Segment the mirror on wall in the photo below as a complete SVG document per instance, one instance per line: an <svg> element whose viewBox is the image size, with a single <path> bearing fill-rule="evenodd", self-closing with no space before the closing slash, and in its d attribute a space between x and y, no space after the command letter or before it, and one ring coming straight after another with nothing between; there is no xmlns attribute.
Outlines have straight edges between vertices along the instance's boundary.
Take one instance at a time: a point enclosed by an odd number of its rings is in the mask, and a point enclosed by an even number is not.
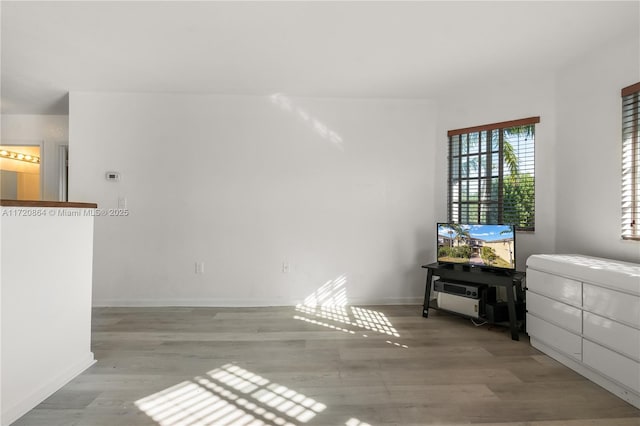
<svg viewBox="0 0 640 426"><path fill-rule="evenodd" d="M40 200L42 191L41 184L41 150L39 145L0 145L0 196L2 199L23 200Z"/></svg>

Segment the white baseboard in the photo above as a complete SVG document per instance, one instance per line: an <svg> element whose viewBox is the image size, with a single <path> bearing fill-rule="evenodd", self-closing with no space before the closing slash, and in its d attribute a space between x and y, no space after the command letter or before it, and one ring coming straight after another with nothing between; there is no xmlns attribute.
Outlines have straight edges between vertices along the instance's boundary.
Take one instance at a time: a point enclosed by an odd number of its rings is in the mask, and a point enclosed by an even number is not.
<svg viewBox="0 0 640 426"><path fill-rule="evenodd" d="M296 301L277 299L270 300L260 299L95 299L93 302L93 307L262 307L285 306L296 306L304 301ZM422 305L423 301L423 297L405 297L403 298L353 298L348 301L348 305Z"/></svg>
<svg viewBox="0 0 640 426"><path fill-rule="evenodd" d="M348 305L358 305L362 306L371 305L422 305L424 301L424 295L419 297L413 297L391 298L349 298Z"/></svg>
<svg viewBox="0 0 640 426"><path fill-rule="evenodd" d="M9 407L2 407L2 425L9 425L14 422L54 393L96 362L93 352L89 352L82 360L72 365L66 370L49 380L17 403Z"/></svg>

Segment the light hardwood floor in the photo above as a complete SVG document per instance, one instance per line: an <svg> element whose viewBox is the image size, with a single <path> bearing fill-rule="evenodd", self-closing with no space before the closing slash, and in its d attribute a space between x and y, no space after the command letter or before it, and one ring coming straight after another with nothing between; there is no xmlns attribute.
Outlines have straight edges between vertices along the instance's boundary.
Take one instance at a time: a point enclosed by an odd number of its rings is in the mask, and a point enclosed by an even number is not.
<svg viewBox="0 0 640 426"><path fill-rule="evenodd" d="M429 319L422 318L420 306L370 306L335 308L103 308L93 310L93 348L97 363L16 422L15 426L100 425L108 426L167 425L337 425L354 426L379 425L437 425L482 424L559 426L564 425L640 426L640 411L532 348L524 334L519 342L512 341L506 328L473 325L470 321L434 311Z"/></svg>

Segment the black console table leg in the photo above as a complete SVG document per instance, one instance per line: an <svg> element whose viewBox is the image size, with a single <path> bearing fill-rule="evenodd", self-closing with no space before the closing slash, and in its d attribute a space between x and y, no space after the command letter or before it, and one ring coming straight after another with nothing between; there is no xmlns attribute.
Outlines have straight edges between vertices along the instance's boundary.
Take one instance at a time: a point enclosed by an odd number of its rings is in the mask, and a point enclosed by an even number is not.
<svg viewBox="0 0 640 426"><path fill-rule="evenodd" d="M519 340L519 332L517 324L517 317L515 303L514 292L513 285L506 287L507 298L507 302L509 317L510 328L512 340Z"/></svg>
<svg viewBox="0 0 640 426"><path fill-rule="evenodd" d="M430 298L432 282L433 274L431 269L428 269L425 287L425 295L423 307L423 311L422 316L426 318L427 316L428 318L429 310Z"/></svg>

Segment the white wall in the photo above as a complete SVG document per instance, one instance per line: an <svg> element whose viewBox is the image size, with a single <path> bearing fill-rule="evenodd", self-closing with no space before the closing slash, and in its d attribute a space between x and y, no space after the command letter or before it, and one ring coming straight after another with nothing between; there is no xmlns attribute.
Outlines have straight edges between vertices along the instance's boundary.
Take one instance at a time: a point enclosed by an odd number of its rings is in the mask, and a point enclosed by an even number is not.
<svg viewBox="0 0 640 426"><path fill-rule="evenodd" d="M573 62L558 74L557 91L558 114L557 183L557 252L562 253L577 253L635 262L640 262L640 243L622 240L620 236L621 198L621 89L640 80L640 30L636 29L633 33L615 42L595 49L588 55Z"/></svg>
<svg viewBox="0 0 640 426"><path fill-rule="evenodd" d="M635 262L640 261L640 247L637 242L623 241L620 237L621 104L620 89L640 80L640 35L635 28L635 32L604 46L595 47L588 55L577 58L560 71L543 75L516 75L511 81L493 82L468 82L438 101L438 121L437 125L438 155L434 187L438 218L446 221L447 130L539 115L542 122L536 126L536 229L534 233L517 233L517 268L524 269L527 256L538 253L576 253Z"/></svg>
<svg viewBox="0 0 640 426"><path fill-rule="evenodd" d="M95 229L94 304L253 305L298 303L327 282L346 275L348 301L355 303L402 303L422 300L425 274L419 265L434 260L436 209L441 200L434 199L435 135L435 107L431 102L406 100L289 99L285 96L256 97L169 94L70 93L70 200L98 202L100 208L116 208L119 198L127 198L129 217L97 217ZM115 184L104 179L105 171L120 171L122 180ZM205 274L195 275L195 261L205 262ZM290 263L290 272L282 273L282 262Z"/></svg>
<svg viewBox="0 0 640 426"><path fill-rule="evenodd" d="M44 185L41 194L43 200L59 200L59 146L68 143L68 116L64 115L14 115L6 114L1 116L1 135L2 143L11 143L38 144L43 143L44 149L42 155L41 171L44 175Z"/></svg>
<svg viewBox="0 0 640 426"><path fill-rule="evenodd" d="M553 74L543 75L516 75L511 81L489 82L470 82L460 85L457 90L449 93L438 100L437 157L434 179L436 214L440 221L447 221L447 206L448 142L447 131L462 128L540 115L540 123L536 125L535 144L536 194L535 232L519 232L516 236L516 268L524 271L526 258L534 253L553 253L555 248L556 221L555 216L555 150L556 144L555 91Z"/></svg>
<svg viewBox="0 0 640 426"><path fill-rule="evenodd" d="M93 363L95 358L90 350L93 217L84 215L85 209L0 207L1 227L0 279L2 283L1 326L1 368L2 373L1 424L8 425L34 407ZM61 212L78 214L82 216L61 216Z"/></svg>

